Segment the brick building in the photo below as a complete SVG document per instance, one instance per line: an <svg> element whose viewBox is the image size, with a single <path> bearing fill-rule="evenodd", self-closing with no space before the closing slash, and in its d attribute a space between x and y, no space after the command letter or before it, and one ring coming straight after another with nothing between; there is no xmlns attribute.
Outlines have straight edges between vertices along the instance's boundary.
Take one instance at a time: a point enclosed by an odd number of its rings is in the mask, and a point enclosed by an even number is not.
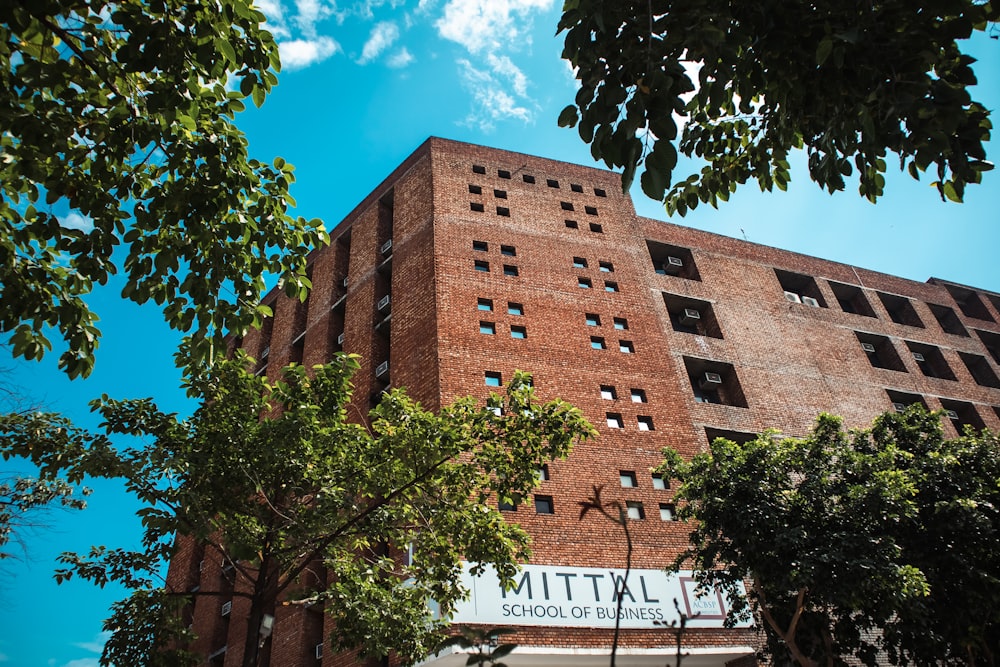
<svg viewBox="0 0 1000 667"><path fill-rule="evenodd" d="M613 630L608 588L626 565L622 535L598 516L579 520L578 503L603 484L605 498L626 502L636 545L619 662L625 665L663 665L671 654L671 636L652 621L674 616L673 599L703 616L687 634L690 667L735 664L755 641L751 629L722 629L723 601L694 599L684 579L667 580L660 570L685 543L687 528L674 522L670 485L650 474L666 444L692 455L718 434L740 440L772 426L792 435L806 434L820 410L842 415L848 426L864 426L878 413L914 402L945 411L950 432L964 424L1000 429L1000 295L933 278L921 283L636 216L616 173L434 138L425 142L331 232L332 244L311 257L313 292L305 304L272 294L275 317L241 343L269 374L292 361L313 366L341 350L363 355L354 401L366 402L388 386L400 386L432 409L463 395L484 395L519 369L531 371L540 399L560 397L581 408L600 431L600 438L577 448L568 460L550 463L533 502L504 510L532 533L534 557L517 589L504 597L487 583L474 581L474 601L458 613L460 622L514 626L520 652L507 661L518 665L605 664ZM348 657L316 653L326 634L322 613L295 608L280 611L270 646L270 665L280 666L350 664ZM201 638L195 648L229 665L224 647L242 646L242 624L227 625L223 599L197 603L193 623ZM223 578L220 567L188 557L174 560L170 575L176 584L214 586ZM465 664L459 655L436 657L442 666Z"/></svg>

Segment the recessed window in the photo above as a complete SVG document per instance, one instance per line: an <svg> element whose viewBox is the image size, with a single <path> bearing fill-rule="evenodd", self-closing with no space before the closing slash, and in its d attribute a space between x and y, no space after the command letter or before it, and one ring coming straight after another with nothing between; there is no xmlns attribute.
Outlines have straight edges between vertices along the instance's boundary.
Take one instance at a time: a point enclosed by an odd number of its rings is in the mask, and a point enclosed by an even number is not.
<svg viewBox="0 0 1000 667"><path fill-rule="evenodd" d="M585 321L588 326L600 326L601 322L599 314L587 313L585 315Z"/></svg>
<svg viewBox="0 0 1000 667"><path fill-rule="evenodd" d="M925 376L955 381L956 378L938 347L927 344L908 341L904 341L918 367Z"/></svg>
<svg viewBox="0 0 1000 667"><path fill-rule="evenodd" d="M895 323L914 327L925 328L912 304L908 298L896 295L880 292L876 292L891 319Z"/></svg>
<svg viewBox="0 0 1000 667"><path fill-rule="evenodd" d="M613 413L606 413L606 423L609 428L616 429L622 429L624 426L621 414Z"/></svg>
<svg viewBox="0 0 1000 667"><path fill-rule="evenodd" d="M744 444L752 442L758 438L758 434L752 433L735 431L710 427L705 427L705 433L707 442L710 446L716 440L720 438L739 444Z"/></svg>
<svg viewBox="0 0 1000 667"><path fill-rule="evenodd" d="M507 199L507 192L503 190L495 189L494 190L494 197L500 199Z"/></svg>
<svg viewBox="0 0 1000 667"><path fill-rule="evenodd" d="M534 176L532 175L525 174L521 177L525 183L531 184L535 184L536 180Z"/></svg>
<svg viewBox="0 0 1000 667"><path fill-rule="evenodd" d="M613 263L605 261L599 261L599 270L602 272L613 272L614 268Z"/></svg>
<svg viewBox="0 0 1000 667"><path fill-rule="evenodd" d="M957 352L968 370L970 374L978 385L995 388L1000 388L1000 380L992 369L986 357L976 354L964 352Z"/></svg>
<svg viewBox="0 0 1000 667"><path fill-rule="evenodd" d="M886 389L886 393L893 407L896 412L902 412L911 405L919 405L926 410L927 406L924 400L920 395L910 393L891 390Z"/></svg>
<svg viewBox="0 0 1000 667"><path fill-rule="evenodd" d="M470 202L470 210L477 212L484 212L484 204L477 202Z"/></svg>
<svg viewBox="0 0 1000 667"><path fill-rule="evenodd" d="M620 340L619 343L619 351L626 354L630 354L634 353L634 345L632 341Z"/></svg>
<svg viewBox="0 0 1000 667"><path fill-rule="evenodd" d="M674 505L669 503L659 503L659 513L662 521L674 521L676 516Z"/></svg>
<svg viewBox="0 0 1000 667"><path fill-rule="evenodd" d="M606 292L618 292L619 290L617 282L611 281L605 281L604 284Z"/></svg>
<svg viewBox="0 0 1000 667"><path fill-rule="evenodd" d="M572 266L575 268L587 268L588 264L586 259L581 257L573 257L572 262Z"/></svg>
<svg viewBox="0 0 1000 667"><path fill-rule="evenodd" d="M517 266L511 265L504 265L503 270L503 274L506 276L518 276L519 274Z"/></svg>
<svg viewBox="0 0 1000 667"><path fill-rule="evenodd" d="M493 311L493 302L491 299L479 298L477 301L477 309L481 311Z"/></svg>
<svg viewBox="0 0 1000 667"><path fill-rule="evenodd" d="M572 202L569 202L563 201L561 202L560 203L561 209L565 211L572 211L574 210L574 206Z"/></svg>
<svg viewBox="0 0 1000 667"><path fill-rule="evenodd" d="M745 408L748 406L734 368L728 363L690 357L682 357L691 383L695 401L705 403L715 403Z"/></svg>
<svg viewBox="0 0 1000 667"><path fill-rule="evenodd" d="M654 429L653 420L651 416L637 416L638 431L653 431Z"/></svg>
<svg viewBox="0 0 1000 667"><path fill-rule="evenodd" d="M606 349L606 345L604 337L595 337L590 337L590 344L591 348L595 349L602 350Z"/></svg>
<svg viewBox="0 0 1000 667"><path fill-rule="evenodd" d="M785 300L792 303L798 303L814 307L827 308L825 300L814 278L810 276L782 270L774 269L775 274L784 293Z"/></svg>
<svg viewBox="0 0 1000 667"><path fill-rule="evenodd" d="M502 382L502 377L501 373L497 372L488 371L484 373L485 381L486 386L497 387L501 386Z"/></svg>
<svg viewBox="0 0 1000 667"><path fill-rule="evenodd" d="M973 404L963 401L942 398L940 401L945 413L943 420L951 422L960 435L964 432L966 425L978 431L985 428L985 423Z"/></svg>
<svg viewBox="0 0 1000 667"><path fill-rule="evenodd" d="M889 338L879 335L860 332L855 332L858 341L863 352L873 367L882 368L899 372L907 372L906 368Z"/></svg>
<svg viewBox="0 0 1000 667"><path fill-rule="evenodd" d="M553 188L560 188L558 180L552 179L547 179L546 183L548 187Z"/></svg>
<svg viewBox="0 0 1000 667"><path fill-rule="evenodd" d="M589 226L590 231L596 233L603 233L603 225L595 223L590 223Z"/></svg>
<svg viewBox="0 0 1000 667"><path fill-rule="evenodd" d="M646 244L653 267L657 274L675 276L691 280L701 281L692 253L689 249L655 241L647 240Z"/></svg>
<svg viewBox="0 0 1000 667"><path fill-rule="evenodd" d="M507 170L498 169L498 177L504 179L510 179L511 177L511 172Z"/></svg>
<svg viewBox="0 0 1000 667"><path fill-rule="evenodd" d="M723 336L711 303L685 296L663 293L663 299L666 306L673 330L678 332L711 337L721 339Z"/></svg>
<svg viewBox="0 0 1000 667"><path fill-rule="evenodd" d="M647 398L645 390L641 389L633 388L630 391L631 401L634 403L647 403Z"/></svg>
<svg viewBox="0 0 1000 667"><path fill-rule="evenodd" d="M553 498L550 496L535 495L534 500L535 510L537 514L547 514L549 515L554 514L554 507Z"/></svg>
<svg viewBox="0 0 1000 667"><path fill-rule="evenodd" d="M619 318L617 317L613 319L614 325L615 330L628 330L628 323L626 318Z"/></svg>
<svg viewBox="0 0 1000 667"><path fill-rule="evenodd" d="M626 511L627 515L630 520L643 520L645 517L643 505L641 502L635 501L626 501Z"/></svg>
<svg viewBox="0 0 1000 667"><path fill-rule="evenodd" d="M549 469L547 464L543 464L536 472L536 477L539 482L547 481L550 479Z"/></svg>
<svg viewBox="0 0 1000 667"><path fill-rule="evenodd" d="M526 339L526 327L518 325L512 325L510 329L511 337L515 339Z"/></svg>
<svg viewBox="0 0 1000 667"><path fill-rule="evenodd" d="M494 335L496 331L495 325L496 324L492 322L480 321L479 326L479 331L481 334Z"/></svg>
<svg viewBox="0 0 1000 667"><path fill-rule="evenodd" d="M519 303L508 302L508 307L507 311L509 315L519 316L523 316L524 312L523 305Z"/></svg>
<svg viewBox="0 0 1000 667"><path fill-rule="evenodd" d="M583 188L581 185L577 184L571 184L571 191L581 193L583 192Z"/></svg>
<svg viewBox="0 0 1000 667"><path fill-rule="evenodd" d="M997 364L1000 364L1000 334L992 332L980 330L974 330L977 335L980 339L983 345Z"/></svg>
<svg viewBox="0 0 1000 667"><path fill-rule="evenodd" d="M473 240L472 245L474 251L484 252L488 251L488 242L477 240Z"/></svg>
<svg viewBox="0 0 1000 667"><path fill-rule="evenodd" d="M667 490L670 488L669 481L660 474L656 473L652 473L651 477L652 485L653 489L658 490Z"/></svg>
<svg viewBox="0 0 1000 667"><path fill-rule="evenodd" d="M499 510L503 512L517 512L517 504L511 501L504 500L500 500L498 504Z"/></svg>
<svg viewBox="0 0 1000 667"><path fill-rule="evenodd" d="M607 196L606 191L602 189L598 188L594 188L594 192L595 196L603 198Z"/></svg>
<svg viewBox="0 0 1000 667"><path fill-rule="evenodd" d="M510 217L510 212L509 208L498 206L497 205L496 210L497 215L505 217Z"/></svg>
<svg viewBox="0 0 1000 667"><path fill-rule="evenodd" d="M568 219L564 221L565 227L571 229L577 229L578 225L577 221Z"/></svg>
<svg viewBox="0 0 1000 667"><path fill-rule="evenodd" d="M841 309L845 312L872 318L877 317L863 291L860 287L852 285L828 281L828 283L836 298Z"/></svg>
<svg viewBox="0 0 1000 667"><path fill-rule="evenodd" d="M945 289L949 292L965 316L972 318L993 322L994 318L989 312L978 293L971 289L956 285L950 284L944 284Z"/></svg>
<svg viewBox="0 0 1000 667"><path fill-rule="evenodd" d="M578 277L578 287L585 289L590 289L592 286L592 281L588 278L582 277Z"/></svg>
<svg viewBox="0 0 1000 667"><path fill-rule="evenodd" d="M596 207L590 206L585 206L585 213L589 215L595 216L598 215L598 211Z"/></svg>
<svg viewBox="0 0 1000 667"><path fill-rule="evenodd" d="M633 471L622 470L620 473L620 484L622 488L637 488L637 480L636 473Z"/></svg>
<svg viewBox="0 0 1000 667"><path fill-rule="evenodd" d="M601 398L605 400L616 400L617 398L616 388L614 386L606 385L601 385L600 390Z"/></svg>
<svg viewBox="0 0 1000 667"><path fill-rule="evenodd" d="M964 337L969 337L969 334L953 309L947 306L928 303L927 305L938 322L942 330L947 333Z"/></svg>
<svg viewBox="0 0 1000 667"><path fill-rule="evenodd" d="M480 185L469 184L468 189L469 189L469 193L474 194L482 194L482 189Z"/></svg>
<svg viewBox="0 0 1000 667"><path fill-rule="evenodd" d="M516 256L516 250L514 246L508 245L501 245L501 254L505 256Z"/></svg>
<svg viewBox="0 0 1000 667"><path fill-rule="evenodd" d="M486 172L485 166L479 165L473 165L472 169L473 173L480 174L485 174Z"/></svg>
<svg viewBox="0 0 1000 667"><path fill-rule="evenodd" d="M474 267L476 271L485 272L489 272L490 270L489 262L482 260L474 260Z"/></svg>

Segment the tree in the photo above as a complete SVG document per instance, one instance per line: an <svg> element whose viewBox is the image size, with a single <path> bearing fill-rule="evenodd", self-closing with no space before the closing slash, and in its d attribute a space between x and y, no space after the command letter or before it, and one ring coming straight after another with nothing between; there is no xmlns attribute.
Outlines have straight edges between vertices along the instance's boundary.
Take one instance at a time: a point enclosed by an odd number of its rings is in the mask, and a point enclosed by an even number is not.
<svg viewBox="0 0 1000 667"><path fill-rule="evenodd" d="M392 651L407 662L431 653L448 621L430 619L427 603L435 600L445 618L463 593L459 584L460 559L468 560L476 571L489 564L508 582L529 550L527 533L503 520L495 499L517 501L536 485L538 468L549 458L566 456L573 442L595 434L578 410L562 402L536 403L528 376L518 372L503 396L492 395L484 408L468 397L431 414L398 390L389 392L371 414L371 428L347 421L355 357L338 354L332 363L309 372L292 365L275 384L246 371L246 357L219 363L215 368L189 376L189 389L202 399L199 409L187 421L159 411L150 399L118 401L103 397L93 403L104 419L102 435L91 435L50 414L0 422L4 456L27 456L40 468L43 478L59 475L72 482L87 474L120 477L142 503L143 549L136 552L96 547L87 555L64 554L59 580L80 576L100 585L115 580L136 592L116 606L105 627L112 632L101 663L125 665L181 664L184 651L158 651L180 624L177 610L195 596L220 596L220 590L177 591L155 583L156 573L171 555L175 533L196 541L233 569L233 597L250 602L242 665L256 665L262 622L285 599L322 604L336 620L335 646L381 657ZM143 437L149 444L116 451L109 438L128 435ZM326 571L312 588L303 584L307 570L319 566Z"/></svg>
<svg viewBox="0 0 1000 667"><path fill-rule="evenodd" d="M992 168L983 145L990 137L989 111L972 99L967 88L976 83L972 58L963 52L959 42L1000 19L1000 4L970 0L929 5L898 0L876 3L703 2L567 0L558 28L566 33L563 56L574 67L581 89L559 117L560 126L577 126L595 159L623 169L623 185L627 190L641 164L643 192L683 215L701 202L715 205L751 179L764 190L785 189L789 178L788 154L792 149L805 148L811 178L830 192L845 189L845 178L857 172L860 194L874 203L883 192L888 152L915 178L932 168L941 197L961 202L967 184L980 182L982 172ZM680 154L708 162L700 172L677 182L671 179Z"/></svg>
<svg viewBox="0 0 1000 667"><path fill-rule="evenodd" d="M308 285L305 253L328 240L321 222L288 215L293 168L277 157L270 166L249 158L245 136L233 124L246 96L259 106L275 81L279 65L276 44L262 26L265 17L246 0L195 3L173 0L17 0L0 5L0 306L0 333L9 334L15 356L39 360L52 346L47 329L57 329L67 346L58 363L71 377L90 374L100 334L86 296L118 271L125 274L122 296L140 304L152 300L161 307L171 328L192 332L196 353L204 359L221 348L222 334L259 323L270 311L258 303L268 274L280 274L288 294L304 298Z"/></svg>
<svg viewBox="0 0 1000 667"><path fill-rule="evenodd" d="M1000 545L1000 451L995 434L970 435L945 441L937 414L912 408L905 413L879 416L871 429L845 434L839 419L823 414L808 438L780 438L773 431L743 445L717 438L706 452L686 462L670 449L662 471L679 480L680 518L696 521L690 545L673 566L692 565L702 587L720 587L729 597L736 615L752 611L760 617L774 663L834 666L855 660L874 666L881 651L896 664L992 664L1000 635L1000 564L995 556ZM738 583L750 580L748 599L740 597Z"/></svg>

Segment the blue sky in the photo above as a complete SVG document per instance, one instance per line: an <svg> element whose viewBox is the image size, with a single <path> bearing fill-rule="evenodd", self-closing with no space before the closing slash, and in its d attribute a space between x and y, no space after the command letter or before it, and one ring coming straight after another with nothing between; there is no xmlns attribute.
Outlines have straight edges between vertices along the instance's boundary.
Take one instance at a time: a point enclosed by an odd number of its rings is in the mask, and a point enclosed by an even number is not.
<svg viewBox="0 0 1000 667"><path fill-rule="evenodd" d="M260 3L280 44L284 65L279 85L260 110L251 108L239 119L256 157L269 160L280 155L296 166L297 181L292 190L302 216L323 218L330 229L430 134L583 164L592 164L589 152L574 130L558 129L555 118L576 92L570 69L559 57L562 42L554 35L561 5L553 0L373 0L337 3L332 0L269 0ZM875 207L850 191L830 196L809 181L800 158L788 193L762 194L747 186L719 211L704 207L675 222L923 281L932 275L1000 292L1000 264L996 258L1000 237L1000 174L989 172L982 185L969 188L965 205L943 204L929 185L898 174L888 177L887 196ZM96 665L101 643L100 626L109 604L122 594L77 582L57 587L50 577L59 551L86 551L90 545L134 546L139 539L133 504L113 483L96 484L86 512L51 514L50 528L27 535L28 556L21 561L0 563L0 667L89 667ZM13 368L10 379L35 401L93 426L85 403L104 392L119 398L154 396L165 410L188 412L171 356L178 342L155 308L122 303L114 285L93 295L103 334L95 373L86 381L69 382L55 369L56 352L41 363L27 364L0 358L0 367ZM994 111L1000 107L1000 43L983 37L969 46L978 59L979 99ZM662 207L634 192L640 214L663 219ZM994 140L989 155L996 161L999 143ZM0 473L18 468L1 463Z"/></svg>

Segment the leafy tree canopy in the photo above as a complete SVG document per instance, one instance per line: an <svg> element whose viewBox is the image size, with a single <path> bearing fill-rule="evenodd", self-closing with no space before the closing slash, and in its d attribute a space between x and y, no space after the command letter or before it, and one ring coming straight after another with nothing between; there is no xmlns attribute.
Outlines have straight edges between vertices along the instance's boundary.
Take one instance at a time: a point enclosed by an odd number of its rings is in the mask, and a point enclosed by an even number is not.
<svg viewBox="0 0 1000 667"><path fill-rule="evenodd" d="M305 253L328 239L321 223L288 215L293 168L278 157L269 165L248 157L246 138L232 122L248 96L259 106L276 80L278 49L249 0L218 0L208 3L177 0L14 0L0 5L0 333L8 334L15 355L38 360L52 347L48 330L56 329L68 345L58 363L71 377L90 373L100 334L86 299L92 288L120 271L126 276L122 296L138 303L156 302L172 328L193 332L196 351L204 358L225 332L242 330L269 313L259 302L266 274L282 275L288 293L303 298L309 285L305 270Z"/></svg>
<svg viewBox="0 0 1000 667"><path fill-rule="evenodd" d="M96 546L88 555L64 554L58 580L78 576L101 585L115 580L136 592L115 607L105 626L111 633L101 664L133 665L182 664L183 651L163 651L167 636L183 628L178 610L195 597L219 600L220 590L176 590L157 582L157 573L173 553L175 533L206 547L206 557L232 566L234 604L246 604L247 639L241 664L256 665L260 620L285 599L321 603L337 622L333 645L380 657L392 651L408 663L432 653L448 624L430 619L427 603L434 599L445 617L464 593L459 583L462 558L481 568L489 563L504 581L510 581L528 552L528 536L520 527L504 522L496 498L517 501L531 493L543 462L567 455L573 442L595 434L580 412L559 400L541 404L535 400L529 377L518 372L503 396L492 395L486 408L470 398L459 400L433 415L398 390L390 391L370 414L370 427L347 421L352 412L350 376L358 366L355 357L341 355L308 373L299 366L286 369L283 381L272 383L247 371L244 356L190 378L190 388L203 402L189 420L161 412L149 399L119 401L103 397L92 404L104 419L102 435L88 434L53 414L10 415L0 420L0 454L27 457L40 468L42 478L79 482L85 475L119 477L142 503L143 549L135 552ZM116 450L110 437L141 436L146 445Z"/></svg>
<svg viewBox="0 0 1000 667"><path fill-rule="evenodd" d="M881 650L897 665L988 664L1000 648L1000 492L1000 438L987 433L945 440L937 414L911 407L905 414L885 413L870 429L845 434L839 419L823 414L808 438L780 438L773 431L743 445L717 438L708 451L685 462L671 449L661 471L679 480L680 518L697 521L688 550L679 557L673 567L693 566L703 586L718 586L731 598L735 614L756 613L767 635L772 657L778 665L790 659L805 667L856 664L876 665ZM737 582L750 579L749 599L740 598Z"/></svg>
<svg viewBox="0 0 1000 667"><path fill-rule="evenodd" d="M627 189L640 166L642 191L682 215L699 204L725 201L738 186L755 179L762 190L785 189L789 178L788 152L798 147L807 150L810 177L829 192L845 189L845 179L856 174L860 194L874 203L883 192L889 152L914 178L931 169L942 197L961 202L967 184L980 182L982 172L990 168L983 145L990 137L989 112L969 95L968 87L976 83L972 58L963 52L959 42L999 19L998 4L971 0L912 3L907 0L862 4L851 2L704 1L566 0L558 30L566 32L563 56L575 69L580 88L575 101L560 114L560 126L575 126L595 157L623 170L623 184ZM701 172L675 182L673 175L679 153L708 162Z"/></svg>

